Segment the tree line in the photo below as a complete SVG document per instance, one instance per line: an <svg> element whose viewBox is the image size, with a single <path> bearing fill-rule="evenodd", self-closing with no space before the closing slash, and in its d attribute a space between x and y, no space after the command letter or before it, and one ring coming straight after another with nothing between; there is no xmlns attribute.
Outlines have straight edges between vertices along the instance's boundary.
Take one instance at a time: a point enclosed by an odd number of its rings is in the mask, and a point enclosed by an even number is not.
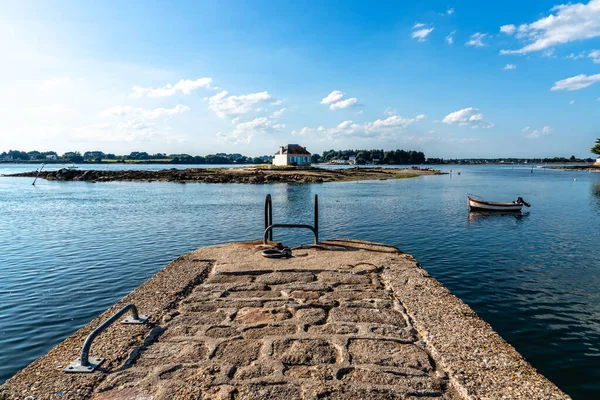
<svg viewBox="0 0 600 400"><path fill-rule="evenodd" d="M312 163L325 163L335 161L349 161L353 156L355 164L423 164L426 160L424 153L422 152L410 150L393 150L387 151L376 149L371 150L332 150L324 151L321 155L317 154L312 154Z"/></svg>
<svg viewBox="0 0 600 400"><path fill-rule="evenodd" d="M425 164L485 164L508 163L520 164L525 163L589 163L595 161L591 158L576 158L574 155L568 158L564 157L540 158L491 158L479 159L481 158L457 159L428 158Z"/></svg>
<svg viewBox="0 0 600 400"><path fill-rule="evenodd" d="M211 154L204 156L194 156L187 154L172 154L160 153L150 154L146 152L142 152L134 151L127 155L117 155L100 151L89 151L82 153L77 151L71 152L66 152L61 155L54 151L43 152L35 151L28 152L16 150L8 150L10 151L0 153L0 162L33 162L80 163L100 163L123 162L147 162L183 164L256 164L269 162L271 157L267 156L259 157L250 157L235 153L231 154L223 153Z"/></svg>
<svg viewBox="0 0 600 400"><path fill-rule="evenodd" d="M138 162L184 164L262 164L271 162L272 156L252 157L236 153L219 153L202 156L194 156L187 154L150 153L134 151L127 155L117 155L100 151L87 151L82 154L78 151L66 152L61 155L54 151L28 151L11 150L0 153L0 162L38 162L61 163L99 163L122 162ZM514 158L460 159L426 158L423 152L410 150L393 150L387 151L379 149L367 150L349 150L328 150L320 154L312 154L311 159L312 163L353 162L357 164L464 164L507 163L547 163L594 162L592 158L563 157L543 158ZM600 138L590 152L600 155Z"/></svg>
<svg viewBox="0 0 600 400"><path fill-rule="evenodd" d="M64 163L99 163L122 162L136 162L184 164L255 164L270 163L273 156L251 157L236 153L231 154L225 153L210 154L205 156L194 156L187 154L175 154L157 153L153 154L135 151L127 155L117 155L100 151L72 152L66 152L61 155L53 151L44 152L34 151L27 152L15 150L11 150L0 154L0 161L14 161L26 162L37 161ZM374 150L329 150L319 154L313 154L311 162L316 163L324 163L340 161L345 162L352 160L357 164L423 164L426 160L424 153L415 151L395 150L387 151L376 149Z"/></svg>

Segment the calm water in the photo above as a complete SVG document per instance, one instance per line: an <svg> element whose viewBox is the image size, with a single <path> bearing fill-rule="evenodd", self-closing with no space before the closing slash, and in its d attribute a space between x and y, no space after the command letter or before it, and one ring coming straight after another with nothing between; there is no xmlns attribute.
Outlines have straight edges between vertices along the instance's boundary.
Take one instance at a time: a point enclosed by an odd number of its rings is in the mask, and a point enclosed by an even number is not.
<svg viewBox="0 0 600 400"><path fill-rule="evenodd" d="M425 177L404 180L310 185L274 185L139 183L39 182L34 188L30 179L0 178L0 383L47 351L158 271L174 258L197 247L237 240L255 240L262 237L264 196L269 192L273 195L275 222L312 222L312 200L319 193L321 238L348 237L390 243L416 256L425 268L487 321L533 365L576 399L600 399L600 182L600 174L544 170L506 166L452 166L462 175ZM465 192L493 199L513 200L520 195L533 206L521 216L468 214ZM311 243L310 233L276 230L274 238L288 244ZM0 165L0 173L36 169L32 166ZM112 166L108 168L133 168L129 166Z"/></svg>

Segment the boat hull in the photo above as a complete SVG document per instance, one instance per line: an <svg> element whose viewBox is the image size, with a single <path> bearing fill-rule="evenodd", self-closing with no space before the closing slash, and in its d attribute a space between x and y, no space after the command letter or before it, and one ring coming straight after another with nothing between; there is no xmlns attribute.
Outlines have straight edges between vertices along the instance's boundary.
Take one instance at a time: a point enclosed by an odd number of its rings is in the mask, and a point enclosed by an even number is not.
<svg viewBox="0 0 600 400"><path fill-rule="evenodd" d="M473 199L469 197L468 201L470 210L475 211L489 211L512 212L520 212L523 206L523 204L511 202L504 202L506 203L498 202L487 202Z"/></svg>

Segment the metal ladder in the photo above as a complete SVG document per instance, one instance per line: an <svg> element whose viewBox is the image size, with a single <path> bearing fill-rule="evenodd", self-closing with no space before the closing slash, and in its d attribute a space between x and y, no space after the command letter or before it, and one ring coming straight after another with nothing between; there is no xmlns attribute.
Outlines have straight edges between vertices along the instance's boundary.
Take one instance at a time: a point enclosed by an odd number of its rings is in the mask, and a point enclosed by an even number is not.
<svg viewBox="0 0 600 400"><path fill-rule="evenodd" d="M263 239L263 243L266 244L270 241L273 241L273 229L276 228L301 229L306 229L311 230L314 236L314 244L317 245L319 241L319 233L318 224L319 220L318 209L318 195L315 195L314 216L314 226L303 224L273 224L272 198L270 194L267 194L265 202L264 213L265 223L265 227Z"/></svg>

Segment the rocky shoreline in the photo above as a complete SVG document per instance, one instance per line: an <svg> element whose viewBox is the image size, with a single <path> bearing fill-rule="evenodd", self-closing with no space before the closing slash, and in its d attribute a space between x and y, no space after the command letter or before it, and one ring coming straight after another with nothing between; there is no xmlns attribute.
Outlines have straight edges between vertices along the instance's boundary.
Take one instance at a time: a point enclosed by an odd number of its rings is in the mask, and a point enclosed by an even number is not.
<svg viewBox="0 0 600 400"><path fill-rule="evenodd" d="M600 165L596 164L590 164L586 165L578 165L560 166L556 166L544 167L550 169L571 170L583 170L600 171Z"/></svg>
<svg viewBox="0 0 600 400"><path fill-rule="evenodd" d="M361 168L357 167L350 169L294 168L206 168L168 169L157 171L132 170L114 171L67 169L62 169L55 171L41 171L38 178L55 181L75 181L98 182L123 181L142 181L147 182L158 181L184 183L198 182L203 183L237 183L258 184L281 183L315 183L366 180L379 180L409 178L424 175L442 175L442 172L428 169L396 168ZM39 174L35 171L31 172L3 175L9 177L35 177Z"/></svg>

